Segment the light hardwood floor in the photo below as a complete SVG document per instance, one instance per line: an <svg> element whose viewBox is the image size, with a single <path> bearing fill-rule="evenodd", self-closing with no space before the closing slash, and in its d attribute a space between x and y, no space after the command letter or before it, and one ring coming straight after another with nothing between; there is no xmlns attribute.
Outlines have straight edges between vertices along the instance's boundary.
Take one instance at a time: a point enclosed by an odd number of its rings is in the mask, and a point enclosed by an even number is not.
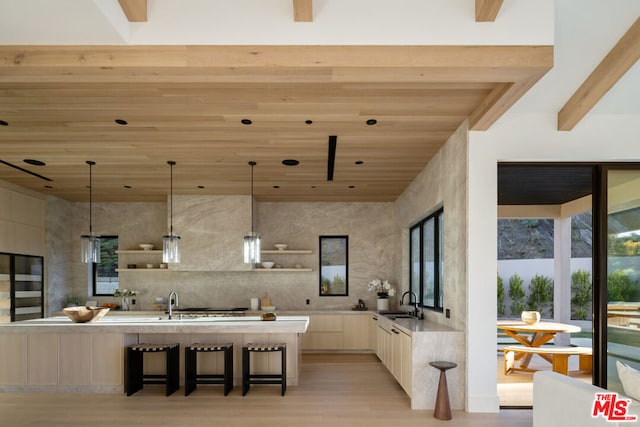
<svg viewBox="0 0 640 427"><path fill-rule="evenodd" d="M288 388L284 398L279 395L279 387L267 386L253 386L248 395L242 398L238 385L227 397L222 395L220 386L201 386L188 397L184 397L182 388L171 396L165 398L162 386L146 386L140 393L128 398L123 394L34 394L0 393L0 425L23 426L63 426L67 427L138 426L258 426L352 427L401 426L405 427L437 425L487 427L528 427L532 425L532 414L530 410L508 410L495 414L471 414L454 410L453 420L447 422L434 419L432 411L411 411L409 399L382 364L372 355L304 355L300 386Z"/></svg>

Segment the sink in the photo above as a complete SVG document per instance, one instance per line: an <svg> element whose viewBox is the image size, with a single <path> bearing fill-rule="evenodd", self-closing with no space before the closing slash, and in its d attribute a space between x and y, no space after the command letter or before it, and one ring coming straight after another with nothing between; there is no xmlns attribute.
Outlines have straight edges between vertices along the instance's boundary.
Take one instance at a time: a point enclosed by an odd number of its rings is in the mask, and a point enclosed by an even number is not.
<svg viewBox="0 0 640 427"><path fill-rule="evenodd" d="M416 317L406 312L386 312L388 313L383 313L383 315L391 320L401 319L405 318L410 319L415 319Z"/></svg>

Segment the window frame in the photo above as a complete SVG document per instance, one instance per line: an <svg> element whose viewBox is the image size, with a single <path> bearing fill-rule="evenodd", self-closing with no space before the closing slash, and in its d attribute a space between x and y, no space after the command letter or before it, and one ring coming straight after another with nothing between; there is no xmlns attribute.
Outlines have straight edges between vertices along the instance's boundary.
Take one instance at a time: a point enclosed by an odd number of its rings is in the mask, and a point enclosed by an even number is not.
<svg viewBox="0 0 640 427"><path fill-rule="evenodd" d="M90 270L91 296L113 296L113 294L98 293L98 271L99 263L90 263ZM102 248L103 239L115 239L119 242L119 235L100 235L101 255L101 260L104 259L102 255L103 247ZM117 271L119 260L119 258L116 252L116 262L114 271L119 280L119 275ZM117 252L118 247L116 245L116 250Z"/></svg>
<svg viewBox="0 0 640 427"><path fill-rule="evenodd" d="M444 216L444 208L441 207L409 228L409 289L415 293L418 298L418 305L424 309L440 312L444 312L444 279L443 268L444 258L443 254L444 250L443 242L444 238L443 228ZM427 263L432 263L433 279L433 305L425 304L424 298L426 291L426 287L424 271ZM424 236L425 230L425 226L433 220L432 240L433 242L433 261L425 261L425 240ZM413 266L415 252L413 236L416 229L419 237L418 248L419 252L417 270L418 283L415 283L414 276L414 264Z"/></svg>

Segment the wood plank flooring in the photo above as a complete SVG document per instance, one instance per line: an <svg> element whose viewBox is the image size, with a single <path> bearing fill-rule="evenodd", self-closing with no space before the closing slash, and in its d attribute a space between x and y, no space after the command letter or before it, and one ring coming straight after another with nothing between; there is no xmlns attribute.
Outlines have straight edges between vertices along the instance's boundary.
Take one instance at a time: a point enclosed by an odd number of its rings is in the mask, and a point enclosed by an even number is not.
<svg viewBox="0 0 640 427"><path fill-rule="evenodd" d="M68 394L38 393L34 394L0 393L0 425L23 426L74 427L179 426L183 427L198 426L239 426L258 425L262 427L279 426L332 427L347 426L352 427L401 426L405 427L438 425L486 427L529 427L533 424L531 410L509 410L494 414L471 414L461 411L454 411L452 420L447 422L434 419L432 411L411 411L408 396L374 355L303 355L301 379L299 386L287 388L286 396L281 397L277 386L253 386L247 396L242 397L240 387L236 386L228 396L223 396L220 386L201 386L188 397L184 397L182 388L171 396L165 398L162 386L146 386L140 393L128 398L123 394Z"/></svg>

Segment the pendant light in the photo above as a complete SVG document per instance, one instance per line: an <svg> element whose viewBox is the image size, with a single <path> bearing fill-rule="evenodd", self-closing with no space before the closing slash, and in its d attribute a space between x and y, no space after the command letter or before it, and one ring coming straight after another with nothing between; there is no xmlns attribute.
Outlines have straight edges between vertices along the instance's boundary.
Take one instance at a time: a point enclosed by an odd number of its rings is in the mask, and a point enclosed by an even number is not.
<svg viewBox="0 0 640 427"><path fill-rule="evenodd" d="M179 263L180 261L179 244L180 236L174 234L173 229L172 217L173 211L173 166L177 163L171 160L166 162L170 167L171 172L170 177L170 225L169 234L163 236L163 262L168 263Z"/></svg>
<svg viewBox="0 0 640 427"><path fill-rule="evenodd" d="M81 261L85 263L100 263L100 240L98 235L94 235L92 231L92 168L96 163L93 161L85 161L89 166L89 235L81 235Z"/></svg>
<svg viewBox="0 0 640 427"><path fill-rule="evenodd" d="M254 160L247 163L251 166L251 233L244 236L244 263L254 264L261 262L260 237L254 230L253 205L254 198L253 197L253 167L257 164Z"/></svg>

